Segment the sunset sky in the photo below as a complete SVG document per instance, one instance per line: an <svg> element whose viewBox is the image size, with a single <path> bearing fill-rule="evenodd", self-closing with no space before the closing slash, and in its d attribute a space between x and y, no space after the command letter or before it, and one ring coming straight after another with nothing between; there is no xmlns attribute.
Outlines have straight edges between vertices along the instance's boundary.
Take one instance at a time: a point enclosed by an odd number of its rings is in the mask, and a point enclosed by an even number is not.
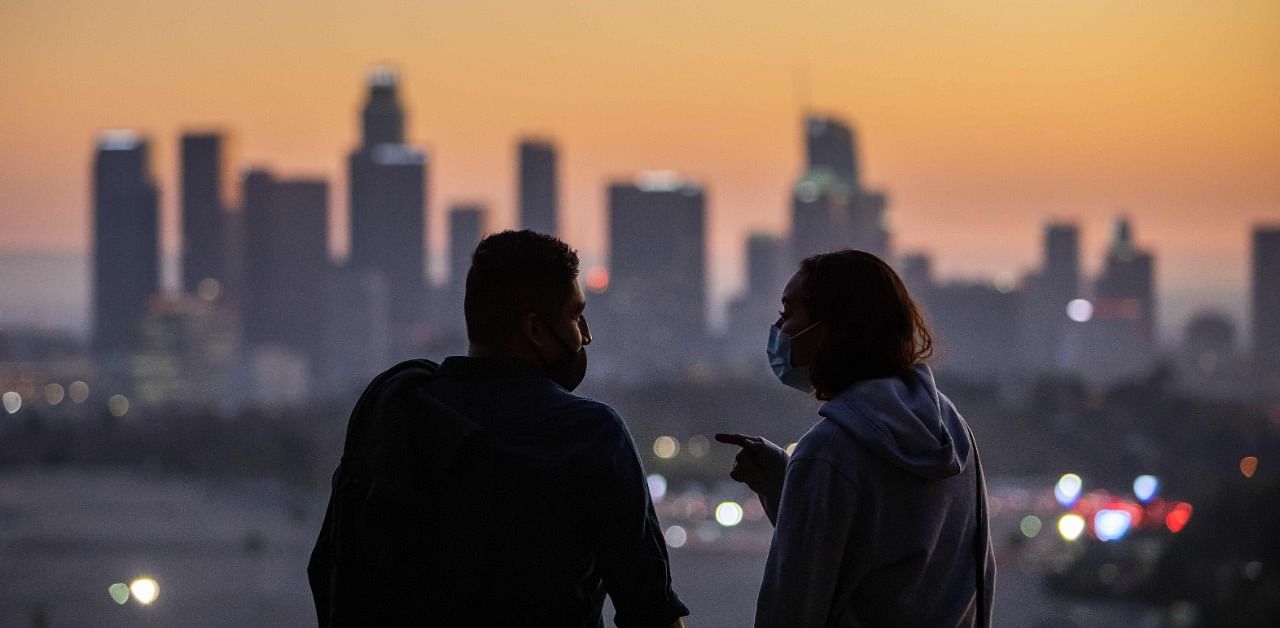
<svg viewBox="0 0 1280 628"><path fill-rule="evenodd" d="M410 139L430 149L431 246L442 253L444 210L456 202L482 200L492 209L492 228L514 225L514 143L522 133L553 138L561 149L564 237L594 260L604 254L605 184L644 169L676 169L707 185L714 291L721 298L739 286L743 239L753 230L786 231L789 187L801 169L801 114L807 108L842 116L856 124L866 182L889 193L895 250L929 250L945 278L1020 273L1036 264L1041 224L1050 219L1078 220L1084 230L1087 268L1096 268L1113 217L1123 210L1134 219L1139 242L1157 251L1160 294L1177 301L1172 317L1203 305L1244 306L1249 230L1254 222L1280 222L1280 2L1081 1L1067 2L573 2L339 2L320 0L188 2L4 0L0 16L0 251L84 251L89 244L89 170L96 132L107 127L140 128L152 138L154 171L163 189L165 249L177 251L177 137L183 129L223 128L233 135L235 166L267 165L284 174L323 175L332 185L333 252L346 253L345 156L354 145L367 70L388 62L401 70Z"/></svg>

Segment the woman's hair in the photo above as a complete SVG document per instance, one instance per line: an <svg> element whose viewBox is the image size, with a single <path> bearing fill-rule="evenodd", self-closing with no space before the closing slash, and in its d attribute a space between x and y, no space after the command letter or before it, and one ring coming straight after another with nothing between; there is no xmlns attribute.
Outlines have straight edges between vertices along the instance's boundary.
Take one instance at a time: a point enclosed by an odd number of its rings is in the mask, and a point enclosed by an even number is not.
<svg viewBox="0 0 1280 628"><path fill-rule="evenodd" d="M932 356L933 338L918 307L911 298L900 278L889 265L874 255L860 250L846 249L807 257L800 264L800 297L812 320L823 322L824 339L809 369L817 398L827 400L861 380L894 376L906 378L913 366Z"/></svg>

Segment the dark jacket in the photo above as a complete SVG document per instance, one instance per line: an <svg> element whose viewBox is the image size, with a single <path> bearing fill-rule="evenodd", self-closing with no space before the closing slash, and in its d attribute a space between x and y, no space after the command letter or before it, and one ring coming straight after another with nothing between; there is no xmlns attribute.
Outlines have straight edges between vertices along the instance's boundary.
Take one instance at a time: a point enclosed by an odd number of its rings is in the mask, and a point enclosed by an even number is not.
<svg viewBox="0 0 1280 628"><path fill-rule="evenodd" d="M618 626L665 626L688 611L671 590L667 554L633 442L621 418L607 405L571 394L528 366L509 360L452 357L427 377L412 372L388 375L367 390L368 406L353 413L353 427L364 414L371 425L384 425L371 446L354 444L351 434L339 477L347 471L353 451L375 451L368 481L371 501L362 507L363 519L355 533L357 562L370 603L364 612L379 619L355 624L325 622L320 593L312 579L322 625L602 626L601 609L606 592L614 602Z"/></svg>

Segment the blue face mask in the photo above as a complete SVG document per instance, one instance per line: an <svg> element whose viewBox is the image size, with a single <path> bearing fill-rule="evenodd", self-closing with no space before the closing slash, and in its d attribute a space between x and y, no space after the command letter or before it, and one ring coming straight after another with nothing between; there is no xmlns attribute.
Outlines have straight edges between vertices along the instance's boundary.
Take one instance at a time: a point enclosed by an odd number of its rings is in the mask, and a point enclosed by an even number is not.
<svg viewBox="0 0 1280 628"><path fill-rule="evenodd" d="M770 365L774 373L783 384L809 394L813 389L808 366L800 367L792 366L792 341L817 326L820 322L816 322L793 336L786 334L776 325L771 325L767 351Z"/></svg>

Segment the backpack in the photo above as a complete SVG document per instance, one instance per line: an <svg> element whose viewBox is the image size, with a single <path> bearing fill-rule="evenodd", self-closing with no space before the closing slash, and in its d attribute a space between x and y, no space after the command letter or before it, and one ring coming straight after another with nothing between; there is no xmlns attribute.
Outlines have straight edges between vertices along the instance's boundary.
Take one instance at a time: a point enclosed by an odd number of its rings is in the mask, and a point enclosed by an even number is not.
<svg viewBox="0 0 1280 628"><path fill-rule="evenodd" d="M425 393L439 365L423 358L399 363L373 379L361 395L350 416L342 458L331 480L331 493L324 520L307 568L320 628L378 625L416 625L443 618L433 612L432 601L448 595L448 583L424 581L419 565L429 558L433 522L441 520L440 490L453 480L454 463L471 451L483 450L484 433L480 426Z"/></svg>

